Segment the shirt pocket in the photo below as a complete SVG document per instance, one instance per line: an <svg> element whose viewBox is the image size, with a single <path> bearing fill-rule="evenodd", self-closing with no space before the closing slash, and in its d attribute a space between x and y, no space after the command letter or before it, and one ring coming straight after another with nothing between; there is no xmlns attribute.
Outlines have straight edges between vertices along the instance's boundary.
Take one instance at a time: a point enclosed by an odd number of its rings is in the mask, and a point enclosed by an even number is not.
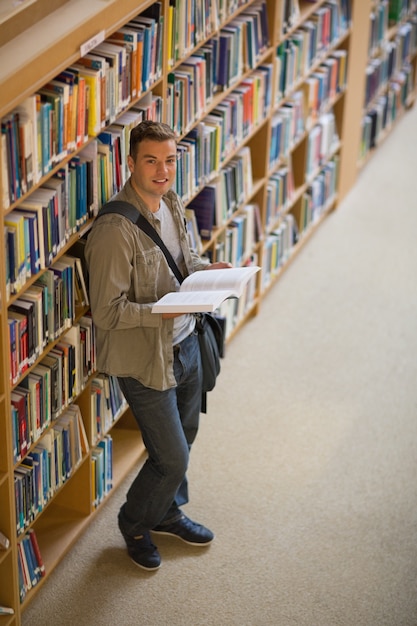
<svg viewBox="0 0 417 626"><path fill-rule="evenodd" d="M136 252L135 263L134 288L136 296L136 300L140 302L152 302L157 300L157 284L161 266L161 252L156 249L150 249Z"/></svg>

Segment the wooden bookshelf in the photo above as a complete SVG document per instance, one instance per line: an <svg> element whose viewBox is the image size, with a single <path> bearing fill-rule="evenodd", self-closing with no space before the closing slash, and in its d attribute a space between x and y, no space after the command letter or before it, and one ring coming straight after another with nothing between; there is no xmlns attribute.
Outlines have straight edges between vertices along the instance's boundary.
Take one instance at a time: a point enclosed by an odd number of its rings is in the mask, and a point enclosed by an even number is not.
<svg viewBox="0 0 417 626"><path fill-rule="evenodd" d="M294 0L295 19L284 25L284 1L265 0L268 35L256 57L236 55L236 79L209 94L189 120L179 119L171 86L176 79L179 90L185 83L183 61L205 54L204 73L213 52L212 40L221 36L224 29L232 30L232 46L237 46L236 24L248 19L245 11L257 12L260 0L217 1L217 20L181 53L167 50L175 35L167 30L170 23L169 0L160 0L164 26L160 72L117 113L116 121L154 97L156 113L162 120L180 126L179 143L183 150L184 181L178 178L186 205L191 204L206 185L211 184L228 199L223 213L218 212L209 237L200 241L202 253L217 260L238 249L238 263L255 262L263 267L244 304L226 309L229 341L252 315L256 315L265 297L330 212L334 210L355 183L361 164L362 121L365 113L366 67L377 51L370 52L370 16L381 4L376 0L351 0L351 21L338 25L338 31L301 67L295 61L300 54L305 61L306 35L331 7L341 9L345 2ZM92 450L96 444L91 399L94 371L87 376L74 402L80 409L89 447L70 477L64 482L27 527L35 530L47 573L21 600L18 570L18 549L23 535L17 536L14 474L21 461L15 457L10 394L64 336L69 329L42 348L34 363L11 384L8 309L37 279L38 273L24 281L11 295L6 262L6 246L0 246L0 530L10 538L11 547L0 552L0 604L14 609L14 615L0 616L0 626L19 626L22 612L67 551L68 552L105 502L94 503L93 459ZM51 3L45 0L23 3L18 14L7 14L7 3L0 0L0 40L5 43L0 47L0 119L4 119L41 88L114 33L154 4L151 0L70 0ZM145 449L130 410L122 410L107 430L113 440L113 490L145 457ZM97 140L91 136L69 150L20 197L7 201L7 149L0 150L2 224L23 200L28 200L75 157L96 150ZM195 181L186 168L191 137L201 139L203 130L221 138L223 151L213 169L214 158L198 161L208 170ZM53 267L91 226L94 212L70 233L51 261ZM331 66L341 68L346 62L346 81L339 77L336 91L326 93L319 105L310 94L331 79ZM394 41L402 24L410 20L416 29L417 2L409 2L408 11L384 32L384 41ZM230 114L230 107L235 107L244 123L233 126L233 133L225 134L215 125L220 116ZM412 82L404 107L410 106L415 96L416 55L413 49L409 59ZM242 222L246 244L236 248ZM87 310L78 310L71 325L78 324ZM230 194L230 180L236 180L236 197ZM281 68L293 58L285 77ZM188 24L185 13L180 16L179 24ZM180 6L195 6L195 0ZM51 423L41 437L53 427ZM42 267L39 276L48 270Z"/></svg>

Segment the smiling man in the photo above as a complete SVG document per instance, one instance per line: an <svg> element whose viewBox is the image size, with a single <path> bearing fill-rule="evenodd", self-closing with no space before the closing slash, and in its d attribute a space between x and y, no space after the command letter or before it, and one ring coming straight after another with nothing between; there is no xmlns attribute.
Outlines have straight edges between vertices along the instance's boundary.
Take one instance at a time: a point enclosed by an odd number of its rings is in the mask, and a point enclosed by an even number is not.
<svg viewBox="0 0 417 626"><path fill-rule="evenodd" d="M153 544L151 532L174 536L191 545L207 546L215 537L210 530L186 517L179 507L188 502L187 470L190 450L198 430L201 398L201 363L194 316L189 314L153 314L151 310L154 303L168 292L178 290L179 285L169 266L163 253L153 240L127 218L119 214L105 214L96 221L88 238L85 254L89 270L91 310L96 330L98 371L117 376L123 393L139 426L149 456L129 489L118 516L119 528L125 540L130 557L137 565L147 570L157 570L161 561L157 547ZM231 267L226 263L207 264L190 246L184 219L184 207L180 198L171 188L175 180L177 157L175 134L168 125L147 120L131 130L128 165L131 176L115 199L130 203L151 223L166 245L184 277L207 267L218 268Z"/></svg>

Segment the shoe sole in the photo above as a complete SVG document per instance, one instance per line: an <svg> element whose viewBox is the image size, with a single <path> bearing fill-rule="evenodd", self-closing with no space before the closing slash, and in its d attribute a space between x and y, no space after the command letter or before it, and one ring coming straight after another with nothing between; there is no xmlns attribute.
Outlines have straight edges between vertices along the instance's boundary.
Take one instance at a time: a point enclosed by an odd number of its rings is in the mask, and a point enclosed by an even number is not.
<svg viewBox="0 0 417 626"><path fill-rule="evenodd" d="M193 542L185 539L179 535L165 531L159 530L152 530L151 532L156 534L159 535L163 535L171 537L173 537L180 540L188 545L199 547L204 547L208 546L213 542L214 538L209 540L210 541L202 542Z"/></svg>
<svg viewBox="0 0 417 626"><path fill-rule="evenodd" d="M161 566L161 562L159 565L152 567L148 567L139 563L136 561L131 557L130 558L130 559L136 566L145 571L150 572L157 571Z"/></svg>

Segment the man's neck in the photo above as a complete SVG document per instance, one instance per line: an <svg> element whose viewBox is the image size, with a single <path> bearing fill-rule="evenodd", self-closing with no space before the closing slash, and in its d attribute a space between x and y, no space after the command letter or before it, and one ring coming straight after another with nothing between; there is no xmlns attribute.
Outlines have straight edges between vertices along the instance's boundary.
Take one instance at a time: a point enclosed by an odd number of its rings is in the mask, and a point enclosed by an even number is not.
<svg viewBox="0 0 417 626"><path fill-rule="evenodd" d="M161 198L157 196L144 197L142 193L138 189L132 177L131 178L131 184L135 192L146 205L149 210L153 213L155 213L159 210L160 206Z"/></svg>

